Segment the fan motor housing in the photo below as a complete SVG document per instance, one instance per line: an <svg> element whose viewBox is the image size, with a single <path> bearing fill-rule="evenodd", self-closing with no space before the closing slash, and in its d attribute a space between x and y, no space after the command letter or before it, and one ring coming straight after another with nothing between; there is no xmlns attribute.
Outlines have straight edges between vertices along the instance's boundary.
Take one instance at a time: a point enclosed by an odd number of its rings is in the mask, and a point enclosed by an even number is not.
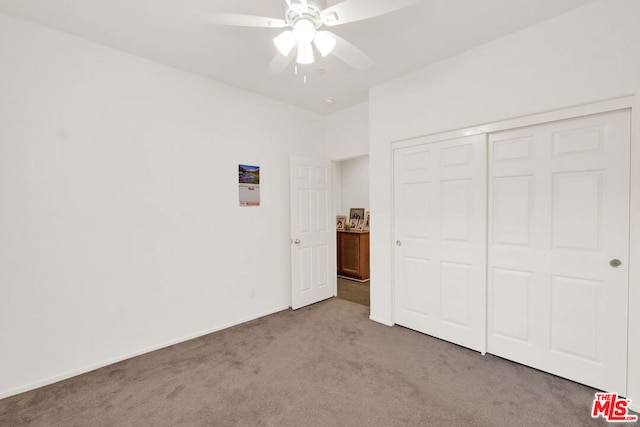
<svg viewBox="0 0 640 427"><path fill-rule="evenodd" d="M285 13L285 21L289 26L293 27L296 22L301 19L307 19L314 23L316 29L322 25L322 21L321 12L325 7L326 1L320 1L316 0L314 1L308 1L307 12L301 13L294 7L287 7ZM295 4L291 5L295 7Z"/></svg>

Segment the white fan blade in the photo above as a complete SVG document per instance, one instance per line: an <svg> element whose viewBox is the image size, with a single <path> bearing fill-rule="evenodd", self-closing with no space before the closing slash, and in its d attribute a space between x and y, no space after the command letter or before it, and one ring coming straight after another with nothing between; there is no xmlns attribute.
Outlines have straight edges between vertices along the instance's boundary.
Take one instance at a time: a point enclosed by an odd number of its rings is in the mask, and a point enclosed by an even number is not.
<svg viewBox="0 0 640 427"><path fill-rule="evenodd" d="M308 11L308 1L306 0L300 0L301 6L301 13L307 13Z"/></svg>
<svg viewBox="0 0 640 427"><path fill-rule="evenodd" d="M269 65L268 72L272 74L279 74L283 72L292 61L295 55L291 52L287 57L278 52L274 57Z"/></svg>
<svg viewBox="0 0 640 427"><path fill-rule="evenodd" d="M221 13L202 13L201 16L206 22L218 25L220 25L254 27L280 28L287 26L286 22L282 19L248 15Z"/></svg>
<svg viewBox="0 0 640 427"><path fill-rule="evenodd" d="M372 59L361 50L352 44L333 33L327 32L336 39L336 44L331 53L346 64L360 71L364 71L371 67L374 63Z"/></svg>
<svg viewBox="0 0 640 427"><path fill-rule="evenodd" d="M416 4L419 0L345 0L322 11L321 15L325 25L330 26L338 25L352 22L367 19L401 9Z"/></svg>

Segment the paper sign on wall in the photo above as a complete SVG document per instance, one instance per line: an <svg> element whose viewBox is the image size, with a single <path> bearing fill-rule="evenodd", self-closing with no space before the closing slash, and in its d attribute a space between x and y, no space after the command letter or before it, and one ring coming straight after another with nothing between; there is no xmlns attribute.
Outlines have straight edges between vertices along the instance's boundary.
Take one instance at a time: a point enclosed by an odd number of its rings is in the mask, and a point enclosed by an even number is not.
<svg viewBox="0 0 640 427"><path fill-rule="evenodd" d="M260 206L260 167L256 166L239 164L239 200L240 206Z"/></svg>

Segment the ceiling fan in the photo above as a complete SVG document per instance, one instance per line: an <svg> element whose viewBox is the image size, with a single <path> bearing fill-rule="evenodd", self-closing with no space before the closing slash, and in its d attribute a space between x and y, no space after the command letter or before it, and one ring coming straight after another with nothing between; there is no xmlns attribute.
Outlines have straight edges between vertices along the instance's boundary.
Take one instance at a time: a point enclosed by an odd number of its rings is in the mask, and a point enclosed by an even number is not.
<svg viewBox="0 0 640 427"><path fill-rule="evenodd" d="M269 67L270 73L281 73L293 59L292 51L296 48L296 62L300 64L310 64L314 62L314 46L323 58L331 53L339 59L356 69L364 71L374 63L366 54L352 44L333 33L321 28L345 24L374 17L407 7L418 2L418 0L345 0L327 8L325 0L285 0L286 6L283 19L258 16L224 13L204 13L203 17L207 22L219 25L276 28L287 28L272 40L278 50Z"/></svg>

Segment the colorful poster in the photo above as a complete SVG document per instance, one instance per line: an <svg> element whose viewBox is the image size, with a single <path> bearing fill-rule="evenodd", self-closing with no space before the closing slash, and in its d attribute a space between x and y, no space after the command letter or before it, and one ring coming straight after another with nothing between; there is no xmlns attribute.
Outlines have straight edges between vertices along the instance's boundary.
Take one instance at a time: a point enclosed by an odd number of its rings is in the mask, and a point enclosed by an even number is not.
<svg viewBox="0 0 640 427"><path fill-rule="evenodd" d="M260 206L260 167L256 166L239 164L239 198L240 206Z"/></svg>

